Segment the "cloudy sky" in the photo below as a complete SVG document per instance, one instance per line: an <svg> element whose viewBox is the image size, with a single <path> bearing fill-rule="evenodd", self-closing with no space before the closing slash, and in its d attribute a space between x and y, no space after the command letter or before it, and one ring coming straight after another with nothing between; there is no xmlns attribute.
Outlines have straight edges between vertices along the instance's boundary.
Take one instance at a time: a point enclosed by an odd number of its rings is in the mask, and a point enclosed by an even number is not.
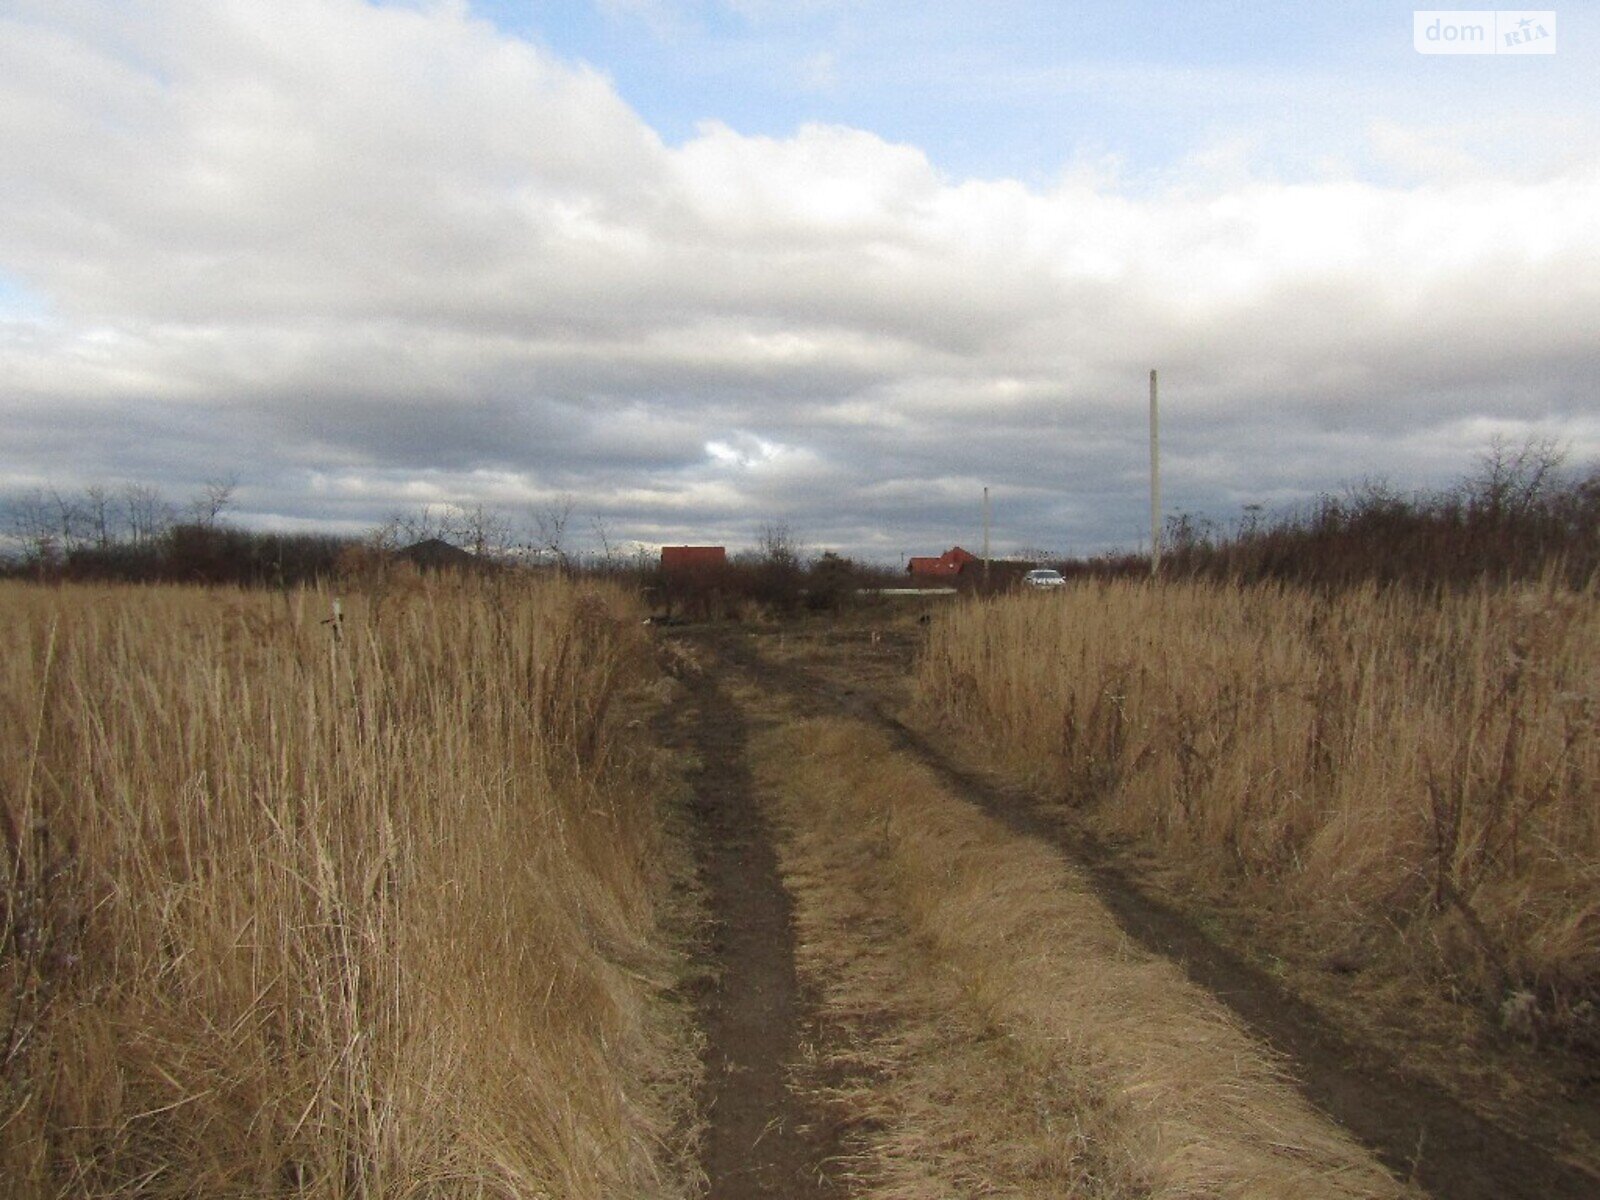
<svg viewBox="0 0 1600 1200"><path fill-rule="evenodd" d="M0 0L0 492L138 481L182 500L208 478L238 476L236 520L255 526L356 530L420 504L489 503L523 515L571 495L583 534L600 520L615 540L749 543L764 524L787 523L808 543L889 561L979 539L981 488L993 488L996 544L1079 553L1138 546L1145 529L1147 375L1161 369L1166 507L1228 519L1371 476L1418 488L1458 479L1493 437L1558 437L1581 463L1600 453L1600 3L1560 7L1555 55L1423 56L1413 50L1412 4L1127 3L775 0Z"/></svg>

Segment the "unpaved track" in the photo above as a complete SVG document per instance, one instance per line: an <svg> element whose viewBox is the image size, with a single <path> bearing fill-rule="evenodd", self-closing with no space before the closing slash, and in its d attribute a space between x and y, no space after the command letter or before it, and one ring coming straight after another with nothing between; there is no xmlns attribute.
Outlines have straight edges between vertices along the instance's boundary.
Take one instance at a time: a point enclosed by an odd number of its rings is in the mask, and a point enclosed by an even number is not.
<svg viewBox="0 0 1600 1200"><path fill-rule="evenodd" d="M1409 1074L1375 1048L1350 1041L1264 972L1214 943L1180 913L1141 892L1090 842L1041 814L1028 796L998 787L957 766L919 735L879 708L869 695L825 680L798 665L764 660L747 635L713 633L702 643L715 646L717 659L739 666L755 683L791 692L810 712L846 714L888 728L899 743L951 782L959 793L1015 831L1054 844L1087 871L1101 899L1136 942L1180 964L1191 979L1214 994L1287 1059L1303 1095L1368 1146L1396 1175L1413 1180L1441 1200L1587 1200L1600 1195L1600 1179L1558 1160L1547 1150L1478 1116L1436 1086Z"/></svg>
<svg viewBox="0 0 1600 1200"><path fill-rule="evenodd" d="M695 1000L707 1047L701 1110L707 1123L701 1162L709 1181L711 1200L783 1197L799 1200L828 1195L821 1168L831 1149L808 1134L808 1114L788 1082L798 1055L804 1009L795 971L791 901L781 882L775 852L754 791L746 758L746 725L740 710L711 674L690 673L682 678L690 693L690 707L662 730L667 742L692 750L700 764L690 777L698 867L712 915L710 954L712 976Z"/></svg>

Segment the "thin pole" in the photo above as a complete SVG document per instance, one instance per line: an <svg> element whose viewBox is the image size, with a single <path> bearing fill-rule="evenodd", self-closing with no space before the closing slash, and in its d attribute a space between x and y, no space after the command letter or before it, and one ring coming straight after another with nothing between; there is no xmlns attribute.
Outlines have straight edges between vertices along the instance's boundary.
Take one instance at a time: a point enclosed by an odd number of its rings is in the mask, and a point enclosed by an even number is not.
<svg viewBox="0 0 1600 1200"><path fill-rule="evenodd" d="M1159 462L1158 399L1157 370L1151 369L1149 377L1150 467L1151 572L1153 578L1159 573L1161 550L1161 508Z"/></svg>
<svg viewBox="0 0 1600 1200"><path fill-rule="evenodd" d="M983 570L982 581L986 590L989 582L990 544L990 531L991 527L990 508L990 488L986 485L983 489Z"/></svg>

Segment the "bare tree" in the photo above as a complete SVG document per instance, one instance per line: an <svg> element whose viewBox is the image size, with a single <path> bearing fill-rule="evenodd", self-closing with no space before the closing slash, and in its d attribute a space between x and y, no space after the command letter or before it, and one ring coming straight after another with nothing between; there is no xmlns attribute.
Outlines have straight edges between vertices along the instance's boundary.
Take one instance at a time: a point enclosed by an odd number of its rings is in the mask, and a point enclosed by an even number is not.
<svg viewBox="0 0 1600 1200"><path fill-rule="evenodd" d="M784 611L791 611L800 603L803 580L802 546L790 525L779 523L764 526L758 538L755 579L753 594L758 600L775 606Z"/></svg>
<svg viewBox="0 0 1600 1200"><path fill-rule="evenodd" d="M120 489L119 498L126 527L133 543L140 544L159 538L175 521L174 510L158 488L147 484L128 483Z"/></svg>
<svg viewBox="0 0 1600 1200"><path fill-rule="evenodd" d="M403 516L396 512L373 528L363 539L366 544L376 551L390 552L400 549L404 543L402 529Z"/></svg>
<svg viewBox="0 0 1600 1200"><path fill-rule="evenodd" d="M802 550L801 543L792 528L786 523L764 525L758 540L759 556L762 562L773 567L796 570L801 566Z"/></svg>
<svg viewBox="0 0 1600 1200"><path fill-rule="evenodd" d="M37 561L46 561L54 558L60 548L55 531L56 525L51 499L42 488L34 488L12 496L6 503L7 523L13 535L21 544L28 558Z"/></svg>
<svg viewBox="0 0 1600 1200"><path fill-rule="evenodd" d="M457 534L463 546L479 556L502 556L513 542L512 522L499 508L479 503L470 509L459 509L455 517Z"/></svg>
<svg viewBox="0 0 1600 1200"><path fill-rule="evenodd" d="M1558 487L1560 470L1567 457L1566 448L1552 438L1529 439L1516 446L1497 434L1479 460L1479 470L1465 485L1468 503L1474 509L1493 517L1522 515L1534 508Z"/></svg>
<svg viewBox="0 0 1600 1200"><path fill-rule="evenodd" d="M63 550L71 550L83 543L85 522L83 508L75 496L52 487L49 493L49 502L53 520L54 532Z"/></svg>
<svg viewBox="0 0 1600 1200"><path fill-rule="evenodd" d="M114 542L113 520L114 511L110 491L103 484L93 484L84 488L81 504L88 538L97 549L105 550Z"/></svg>
<svg viewBox="0 0 1600 1200"><path fill-rule="evenodd" d="M565 543L568 528L575 506L575 499L569 494L562 494L542 507L536 506L529 509L535 532L535 549L552 556L559 565L564 567L568 564Z"/></svg>
<svg viewBox="0 0 1600 1200"><path fill-rule="evenodd" d="M599 565L603 570L614 571L620 564L620 548L614 540L609 526L602 517L596 516L591 519L591 525L600 549Z"/></svg>
<svg viewBox="0 0 1600 1200"><path fill-rule="evenodd" d="M239 481L236 472L226 476L207 479L202 485L200 493L190 501L189 510L195 524L210 527L214 526L223 512L231 506Z"/></svg>
<svg viewBox="0 0 1600 1200"><path fill-rule="evenodd" d="M394 514L390 519L397 540L406 546L435 539L453 541L455 536L453 516L448 508L432 505L425 505L417 509Z"/></svg>

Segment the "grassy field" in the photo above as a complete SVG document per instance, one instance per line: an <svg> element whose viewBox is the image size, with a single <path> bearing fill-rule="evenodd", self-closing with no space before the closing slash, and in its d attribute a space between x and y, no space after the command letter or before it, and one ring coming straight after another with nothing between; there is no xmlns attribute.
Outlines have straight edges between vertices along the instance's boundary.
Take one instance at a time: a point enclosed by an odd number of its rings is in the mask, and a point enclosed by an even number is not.
<svg viewBox="0 0 1600 1200"><path fill-rule="evenodd" d="M197 1195L662 1197L683 1194L691 1167L676 1163L694 1068L687 1018L665 998L680 964L665 951L666 877L679 852L662 834L658 767L617 718L618 705L649 676L649 648L622 594L552 581L411 582L345 595L338 622L328 592L2 586L0 598L0 1192L12 1197Z"/></svg>
<svg viewBox="0 0 1600 1200"><path fill-rule="evenodd" d="M1366 586L1328 596L1281 585L1085 583L1061 595L974 602L936 618L917 672L917 699L925 718L957 730L995 762L1033 779L1107 835L1151 846L1211 888L1264 898L1304 921L1329 950L1359 959L1387 948L1437 984L1490 1005L1511 1028L1593 1042L1600 1034L1600 806L1600 605L1595 594L1555 586L1487 587L1439 598Z"/></svg>

